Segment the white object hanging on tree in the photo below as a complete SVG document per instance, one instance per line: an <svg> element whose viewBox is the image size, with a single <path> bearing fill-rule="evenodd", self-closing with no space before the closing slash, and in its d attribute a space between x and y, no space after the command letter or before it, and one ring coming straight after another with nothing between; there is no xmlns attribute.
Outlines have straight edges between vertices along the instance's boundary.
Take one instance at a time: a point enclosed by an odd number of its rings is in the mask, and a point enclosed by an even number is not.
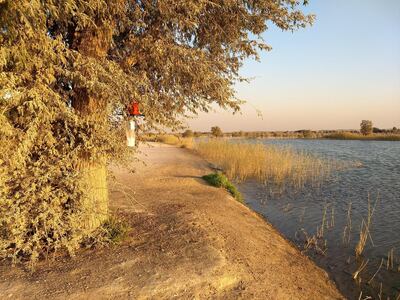
<svg viewBox="0 0 400 300"><path fill-rule="evenodd" d="M127 135L127 143L128 147L136 147L136 123L134 119L131 119L128 121L126 133Z"/></svg>

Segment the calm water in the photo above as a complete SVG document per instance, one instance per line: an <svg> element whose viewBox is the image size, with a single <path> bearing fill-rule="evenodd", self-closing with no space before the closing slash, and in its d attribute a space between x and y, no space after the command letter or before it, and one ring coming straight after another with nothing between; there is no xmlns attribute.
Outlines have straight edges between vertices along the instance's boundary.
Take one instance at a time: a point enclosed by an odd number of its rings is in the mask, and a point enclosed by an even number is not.
<svg viewBox="0 0 400 300"><path fill-rule="evenodd" d="M308 187L300 191L286 191L278 194L270 184L265 186L254 181L247 181L239 186L249 206L261 214L291 241L298 245L300 249L304 248L304 231L310 236L316 234L317 227L321 225L325 208L326 218L330 228L324 230L324 240L326 239L327 252L324 256L311 249L306 253L328 272L341 291L350 299L358 299L361 290L364 296L371 295L376 298L379 291L381 282L386 295L394 299L400 294L400 142L309 140L257 140L257 142L279 146L289 146L297 150L309 152L320 157L352 162L361 162L363 166L338 172L318 188ZM359 238L361 220L368 217L368 198L372 205L376 204L370 231L371 237L368 241L362 256L357 261L354 250ZM343 243L343 234L347 221L347 215L350 201L352 225L349 244ZM368 262L367 267L360 273L361 284L357 284L351 276L363 260ZM392 249L394 256L394 268L387 271L387 255ZM378 269L383 258L383 265L370 284L366 284Z"/></svg>

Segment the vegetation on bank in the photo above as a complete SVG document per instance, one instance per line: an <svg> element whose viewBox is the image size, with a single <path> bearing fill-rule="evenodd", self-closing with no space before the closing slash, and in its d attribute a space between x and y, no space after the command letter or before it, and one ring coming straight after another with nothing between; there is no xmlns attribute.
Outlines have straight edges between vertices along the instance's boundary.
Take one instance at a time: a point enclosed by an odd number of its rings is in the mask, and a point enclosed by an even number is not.
<svg viewBox="0 0 400 300"><path fill-rule="evenodd" d="M333 168L337 168L339 165L333 162L320 159L309 154L298 152L290 148L280 148L273 146L268 146L261 144L237 143L232 143L223 140L213 139L196 143L194 149L207 160L221 168L227 174L228 178L240 181L250 178L254 178L262 182L272 182L283 185L288 184L293 187L302 187L308 182L314 185L319 185L323 179L328 176Z"/></svg>
<svg viewBox="0 0 400 300"><path fill-rule="evenodd" d="M211 185L216 187L220 187L226 189L237 201L242 202L243 202L243 198L241 194L233 183L232 184L229 180L224 174L220 173L212 173L202 177L205 181Z"/></svg>
<svg viewBox="0 0 400 300"><path fill-rule="evenodd" d="M310 130L282 131L246 131L228 132L224 133L218 126L213 126L209 132L201 132L188 129L181 133L167 134L172 140L171 136L175 136L175 138L197 138L201 137L232 138L257 139L263 138L292 139L332 139L355 140L366 140L389 141L400 141L400 130L395 127L391 129L383 129L372 127L372 123L364 120L360 125L360 130L320 130L316 131ZM156 141L157 134L150 134L142 138L149 140ZM158 138L163 140L165 135L159 135ZM178 145L178 142L173 143Z"/></svg>
<svg viewBox="0 0 400 300"><path fill-rule="evenodd" d="M337 132L339 133L335 133L324 136L324 138L328 139L345 140L355 140L386 141L400 141L400 134L375 134L373 133L369 135L365 135L357 133L347 132Z"/></svg>
<svg viewBox="0 0 400 300"><path fill-rule="evenodd" d="M320 159L308 153L300 152L294 150L289 147L280 147L255 143L233 143L223 139L201 139L195 142L193 138L183 137L170 134L165 135L151 135L147 136L146 141L159 142L184 148L194 149L198 154L221 169L231 179L239 181L243 181L250 178L254 178L263 183L269 182L273 182L280 185L288 184L292 187L298 188L302 187L307 183L314 185L318 185L331 174L332 170L345 167L344 165L335 161Z"/></svg>
<svg viewBox="0 0 400 300"><path fill-rule="evenodd" d="M400 141L400 130L396 127L389 129L381 129L373 126L373 122L369 120L362 120L360 124L360 130L314 130L304 129L293 131L240 131L223 133L220 127L216 126L211 127L210 132L194 132L191 130L187 130L180 135L184 137L199 137L203 136L220 138L218 137L239 138L271 138L294 139L321 139L325 138L330 139L369 140Z"/></svg>

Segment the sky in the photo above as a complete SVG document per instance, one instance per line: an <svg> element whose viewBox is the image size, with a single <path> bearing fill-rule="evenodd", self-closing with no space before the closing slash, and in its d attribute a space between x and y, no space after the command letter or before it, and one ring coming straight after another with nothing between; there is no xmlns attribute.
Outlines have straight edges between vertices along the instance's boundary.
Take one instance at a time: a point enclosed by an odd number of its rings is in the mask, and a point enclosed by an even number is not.
<svg viewBox="0 0 400 300"><path fill-rule="evenodd" d="M250 60L246 61L241 71L241 75L253 78L249 83L241 83L234 86L238 97L246 101L242 108L241 114L236 114L216 108L214 113L201 113L198 117L187 122L190 128L197 131L209 131L211 126L219 126L224 131L258 131L310 129L314 130L329 129L357 129L362 119L372 120L375 126L381 128L400 127L400 0L310 0L308 6L302 11L316 14L316 20L313 26L293 32L283 32L273 26L263 34L264 39L273 49L269 52L261 52L261 62ZM262 111L262 118L258 116L257 110Z"/></svg>

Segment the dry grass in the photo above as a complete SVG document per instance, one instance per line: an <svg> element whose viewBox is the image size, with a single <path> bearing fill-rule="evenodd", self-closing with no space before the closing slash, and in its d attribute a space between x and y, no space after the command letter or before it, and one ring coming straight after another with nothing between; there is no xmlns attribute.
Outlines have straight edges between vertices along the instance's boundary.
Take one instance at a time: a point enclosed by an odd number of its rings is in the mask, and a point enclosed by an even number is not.
<svg viewBox="0 0 400 300"><path fill-rule="evenodd" d="M317 237L319 238L323 238L324 236L325 225L328 223L326 223L327 213L327 205L325 205L323 214L322 218L322 222L320 227L317 227Z"/></svg>
<svg viewBox="0 0 400 300"><path fill-rule="evenodd" d="M349 202L347 213L347 223L345 227L344 226L343 237L343 243L348 245L350 244L352 225L352 220L351 216L352 202Z"/></svg>
<svg viewBox="0 0 400 300"><path fill-rule="evenodd" d="M272 146L266 146L262 144L236 143L232 143L222 140L208 140L195 144L195 149L199 154L212 163L223 169L229 178L239 181L243 181L250 178L254 178L264 183L269 182L274 182L280 184L289 184L294 187L302 187L308 182L318 186L330 173L335 166L333 162L326 161L305 153L296 152L290 148L283 148Z"/></svg>
<svg viewBox="0 0 400 300"><path fill-rule="evenodd" d="M366 245L369 236L372 244L373 242L370 233L370 228L372 224L372 218L376 208L377 203L377 199L375 202L374 206L372 208L370 201L369 196L368 199L368 213L367 218L365 221L363 218L360 229L359 240L356 246L355 251L356 257L362 256L361 255Z"/></svg>
<svg viewBox="0 0 400 300"><path fill-rule="evenodd" d="M369 260L366 261L366 262L363 260L357 269L352 275L353 279L357 281L361 282L361 278L359 276L361 272L365 269L368 264Z"/></svg>
<svg viewBox="0 0 400 300"><path fill-rule="evenodd" d="M324 138L330 139L349 140L367 140L388 141L400 141L400 135L398 134L384 133L376 133L368 135L363 135L358 133L344 132L337 132L339 133L335 133L324 136Z"/></svg>
<svg viewBox="0 0 400 300"><path fill-rule="evenodd" d="M394 268L394 248L390 248L392 249L388 252L387 259L387 270L393 270Z"/></svg>
<svg viewBox="0 0 400 300"><path fill-rule="evenodd" d="M381 262L377 270L373 275L368 282L369 285L373 280L375 277L379 272L383 264L383 259L381 259Z"/></svg>
<svg viewBox="0 0 400 300"><path fill-rule="evenodd" d="M151 135L143 136L141 137L143 141L160 142L166 144L172 145L184 148L189 148L189 149L193 148L194 142L192 137L181 137L176 135L170 134L163 134L161 135Z"/></svg>
<svg viewBox="0 0 400 300"><path fill-rule="evenodd" d="M327 246L327 240L325 240L317 235L309 235L303 228L299 230L301 234L303 234L304 243L304 247L303 248L302 253L305 253L311 250L315 251L315 253L321 255L325 256L328 249ZM296 234L297 236L297 231Z"/></svg>

